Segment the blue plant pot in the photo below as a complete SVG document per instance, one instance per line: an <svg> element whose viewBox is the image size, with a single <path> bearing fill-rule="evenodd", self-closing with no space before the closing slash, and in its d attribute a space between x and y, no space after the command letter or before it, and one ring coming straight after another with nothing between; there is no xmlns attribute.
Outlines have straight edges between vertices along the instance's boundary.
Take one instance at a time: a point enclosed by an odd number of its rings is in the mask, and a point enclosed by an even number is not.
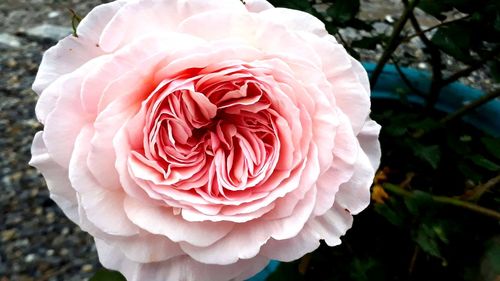
<svg viewBox="0 0 500 281"><path fill-rule="evenodd" d="M394 65L386 65L381 74L375 88L371 94L373 99L389 99L396 100L401 98L400 93L406 93L406 98L409 102L423 105L426 101L421 97L412 92L402 79L396 69ZM481 91L467 86L457 82L449 85L443 89L436 104L436 109L443 112L450 113L479 98L485 94ZM464 121L491 135L500 137L500 99L496 99L479 107L462 118ZM402 68L402 71L414 87L425 93L429 88L431 78L429 73L410 68ZM363 65L370 76L375 68L375 64L371 63L364 63Z"/></svg>
<svg viewBox="0 0 500 281"><path fill-rule="evenodd" d="M268 264L266 268L256 275L246 281L265 281L277 268L280 263L279 261L275 261L273 260Z"/></svg>

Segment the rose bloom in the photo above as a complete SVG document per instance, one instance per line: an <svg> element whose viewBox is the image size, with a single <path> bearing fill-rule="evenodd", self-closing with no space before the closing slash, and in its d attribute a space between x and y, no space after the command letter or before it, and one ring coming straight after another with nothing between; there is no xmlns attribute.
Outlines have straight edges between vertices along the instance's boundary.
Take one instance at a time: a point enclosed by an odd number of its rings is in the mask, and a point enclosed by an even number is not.
<svg viewBox="0 0 500 281"><path fill-rule="evenodd" d="M95 238L99 259L105 267L122 272L129 281L210 281L243 280L262 270L270 260L292 261L317 248L323 239L330 247L341 243L340 237L352 226L352 216L368 206L370 198L369 189L380 158L378 135L380 127L370 119L369 85L366 72L325 29L318 19L303 12L273 7L264 0L246 0L245 4L237 0L123 0L98 6L81 21L76 36L68 36L44 54L33 88L40 95L35 111L45 130L37 133L33 141L31 165L39 169L45 178L52 198L70 219Z"/></svg>

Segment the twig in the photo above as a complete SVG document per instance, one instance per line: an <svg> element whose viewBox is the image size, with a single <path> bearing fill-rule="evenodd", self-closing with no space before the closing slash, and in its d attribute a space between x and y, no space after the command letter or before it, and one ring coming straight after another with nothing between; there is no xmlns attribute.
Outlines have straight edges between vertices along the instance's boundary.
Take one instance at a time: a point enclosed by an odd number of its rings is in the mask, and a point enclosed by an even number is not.
<svg viewBox="0 0 500 281"><path fill-rule="evenodd" d="M442 22L436 25L420 31L418 31L414 34L411 35L407 37L402 40L403 43L407 42L416 37L420 37L421 35L429 32L433 30L449 24L453 23L467 19L471 17L471 15L468 15L461 18L456 19L444 22Z"/></svg>
<svg viewBox="0 0 500 281"><path fill-rule="evenodd" d="M413 12L413 10L409 16L410 23L421 40L427 48L430 55L430 64L432 68L432 78L427 101L427 109L429 110L433 108L438 99L442 86L442 68L441 53L439 49L427 38ZM407 6L409 5L408 0L403 0L403 3Z"/></svg>
<svg viewBox="0 0 500 281"><path fill-rule="evenodd" d="M420 251L420 247L417 245L415 245L414 251L412 257L410 261L410 264L408 270L409 275L411 276L415 268L417 258Z"/></svg>
<svg viewBox="0 0 500 281"><path fill-rule="evenodd" d="M447 205L451 205L472 211L495 219L500 221L500 213L494 210L483 207L476 204L453 198L443 196L439 196L431 195L432 200L435 202ZM405 190L401 188L396 185L390 184L383 184L383 188L394 194L409 198L414 196L413 192Z"/></svg>
<svg viewBox="0 0 500 281"><path fill-rule="evenodd" d="M372 90L374 88L380 75L382 72L385 65L389 60L396 49L397 49L401 42L399 38L400 34L408 20L410 15L420 0L412 0L405 8L401 16L396 24L390 37L387 45L372 74L370 78L370 82Z"/></svg>
<svg viewBox="0 0 500 281"><path fill-rule="evenodd" d="M396 70L405 84L406 84L408 88L414 92L416 94L423 97L424 96L426 96L420 90L416 88L401 69L397 60L392 57L391 56L391 61L394 65L396 69Z"/></svg>
<svg viewBox="0 0 500 281"><path fill-rule="evenodd" d="M442 124L447 124L462 117L470 112L475 109L483 105L496 98L500 97L500 89L498 89L494 91L485 95L478 99L464 106L458 110L452 113L440 120L441 125Z"/></svg>
<svg viewBox="0 0 500 281"><path fill-rule="evenodd" d="M472 191L470 191L468 195L467 194L465 199L466 199L470 201L476 201L480 199L482 195L492 188L500 184L500 174L495 177L487 181L486 183L478 185L479 186L474 187Z"/></svg>
<svg viewBox="0 0 500 281"><path fill-rule="evenodd" d="M347 42L341 34L341 33L337 31L335 34L335 36L336 34L344 46L348 46L348 43Z"/></svg>
<svg viewBox="0 0 500 281"><path fill-rule="evenodd" d="M463 77L469 76L471 73L480 68L483 67L486 62L492 59L497 55L500 53L500 45L499 45L481 59L482 60L475 61L472 63L467 67L461 70L460 70L446 78L442 81L443 86L445 86L454 82Z"/></svg>
<svg viewBox="0 0 500 281"><path fill-rule="evenodd" d="M78 37L77 31L77 27L80 22L82 19L73 9L69 8L68 9L71 14L72 18L71 17L71 22L72 26L73 34L74 37Z"/></svg>

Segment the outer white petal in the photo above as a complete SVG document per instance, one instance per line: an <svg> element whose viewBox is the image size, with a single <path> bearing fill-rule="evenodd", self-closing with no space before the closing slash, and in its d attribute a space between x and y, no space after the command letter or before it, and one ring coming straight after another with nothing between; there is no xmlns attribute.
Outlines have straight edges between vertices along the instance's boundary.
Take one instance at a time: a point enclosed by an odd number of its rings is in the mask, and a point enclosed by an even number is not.
<svg viewBox="0 0 500 281"><path fill-rule="evenodd" d="M128 218L125 213L124 206L124 193L119 191L110 191L100 186L88 169L86 165L86 157L88 153L93 130L90 126L86 126L81 132L75 142L75 148L69 164L69 177L72 185L79 194L81 204L85 211L87 217L98 229L107 234L128 236L138 234L139 230Z"/></svg>
<svg viewBox="0 0 500 281"><path fill-rule="evenodd" d="M223 266L203 264L195 261L187 256L178 256L163 262L149 263L140 263L134 262L126 258L116 246L108 244L100 239L95 239L100 262L107 268L117 270L124 274L128 281L175 281L211 281L234 280L242 280L250 274L257 272L265 267L269 261L267 258L259 257L249 260L243 260L233 264Z"/></svg>
<svg viewBox="0 0 500 281"><path fill-rule="evenodd" d="M198 247L190 245L186 243L181 243L181 248L194 259L201 262L226 265L234 263L241 259L249 259L258 256L261 246L265 244L269 239L273 238L277 240L289 239L296 236L301 231L311 214L314 204L316 196L316 189L313 187L302 201L300 201L292 215L283 219L269 220L262 219L237 225L228 235L208 247Z"/></svg>
<svg viewBox="0 0 500 281"><path fill-rule="evenodd" d="M360 143L362 149L366 154L370 160L370 161L374 170L378 169L380 163L381 155L381 149L380 144L378 139L381 127L381 126L372 120L368 120L361 131L357 136Z"/></svg>
<svg viewBox="0 0 500 281"><path fill-rule="evenodd" d="M357 139L353 132L348 119L343 113L338 115L341 124L338 126L334 142L335 144L333 151L333 159L332 166L320 176L317 183L318 191L318 197L314 212L315 215L321 215L333 206L336 194L338 191L341 185L347 182L352 178L354 171L354 166L357 160L357 156L360 151Z"/></svg>
<svg viewBox="0 0 500 281"><path fill-rule="evenodd" d="M352 215L340 205L335 204L332 208L322 215L314 218L308 222L307 227L313 232L318 234L320 238L325 240L326 243L330 246L335 246L341 244L340 236L343 236L352 225L353 219Z"/></svg>
<svg viewBox="0 0 500 281"><path fill-rule="evenodd" d="M270 9L272 9L274 6L267 1L265 0L245 0L245 7L246 7L248 11L257 13L260 12Z"/></svg>
<svg viewBox="0 0 500 281"><path fill-rule="evenodd" d="M50 84L61 76L73 71L88 61L103 54L103 50L100 48L98 39L105 26L121 7L125 1L116 1L98 6L94 9L81 21L77 30L78 38L71 35L63 39L56 45L45 52L33 85L33 90L39 94Z"/></svg>
<svg viewBox="0 0 500 281"><path fill-rule="evenodd" d="M70 220L76 223L79 221L78 204L76 194L69 181L66 169L62 167L54 161L48 152L43 139L43 132L38 132L34 138L31 150L32 156L29 164L37 168L41 172L44 177L50 192L50 196L59 206Z"/></svg>
<svg viewBox="0 0 500 281"><path fill-rule="evenodd" d="M239 1L229 0L205 1L207 0L170 0L172 1L161 0L137 1L129 1L113 18L104 30L100 39L100 45L106 51L111 52L122 46L131 42L137 38L151 34L160 34L164 32L174 31L181 21L193 15L214 10L245 11L244 7Z"/></svg>
<svg viewBox="0 0 500 281"><path fill-rule="evenodd" d="M336 195L335 203L348 210L352 214L357 214L367 207L370 202L370 188L373 182L373 179L376 171L367 155L363 152L358 153L358 158L354 166L355 167L353 176L349 181L341 185L339 190Z"/></svg>
<svg viewBox="0 0 500 281"><path fill-rule="evenodd" d="M273 9L267 9L259 14L265 19L276 23L285 25L288 28L294 31L308 32L313 33L319 36L323 36L328 35L324 24L317 18L308 13L296 10L284 8L277 8Z"/></svg>
<svg viewBox="0 0 500 281"><path fill-rule="evenodd" d="M173 210L169 208L154 206L129 197L125 198L125 210L131 221L143 229L151 233L165 236L175 242L185 241L190 244L197 245L201 247L205 247L214 243L229 233L235 224L227 222L187 222L179 215L174 215Z"/></svg>
<svg viewBox="0 0 500 281"><path fill-rule="evenodd" d="M321 58L317 52L298 35L284 25L260 18L260 14L255 14L244 12L240 13L235 11L217 10L194 15L184 20L179 26L177 31L194 35L209 41L226 40L231 39L239 41L262 50L269 57L288 57L305 60L309 64L321 66Z"/></svg>
<svg viewBox="0 0 500 281"><path fill-rule="evenodd" d="M124 238L116 237L113 238L112 244L119 248L118 250L122 252L129 260L140 263L147 263L164 261L184 254L177 243L171 241L167 238L163 236L150 234L145 232L138 235Z"/></svg>
<svg viewBox="0 0 500 281"><path fill-rule="evenodd" d="M311 228L306 225L301 231L298 235L292 238L284 240L279 240L271 239L260 249L260 254L274 260L277 260L287 262L295 260L300 258L304 255L313 251L320 246L320 236L317 232L311 231Z"/></svg>

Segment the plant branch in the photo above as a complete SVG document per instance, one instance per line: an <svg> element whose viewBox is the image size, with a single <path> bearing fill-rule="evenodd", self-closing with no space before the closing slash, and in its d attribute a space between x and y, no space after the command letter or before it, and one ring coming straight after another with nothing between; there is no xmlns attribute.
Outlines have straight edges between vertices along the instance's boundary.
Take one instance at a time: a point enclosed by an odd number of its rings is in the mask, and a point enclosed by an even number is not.
<svg viewBox="0 0 500 281"><path fill-rule="evenodd" d="M458 110L452 113L440 120L440 123L445 125L462 117L470 112L475 109L487 103L496 98L500 97L500 89L498 89L494 91L485 95L478 99L464 106Z"/></svg>
<svg viewBox="0 0 500 281"><path fill-rule="evenodd" d="M420 90L416 88L404 73L401 69L397 60L392 57L391 56L391 61L394 65L396 69L396 70L405 84L406 84L408 88L416 94L423 97L424 96L426 96Z"/></svg>
<svg viewBox="0 0 500 281"><path fill-rule="evenodd" d="M407 22L411 13L419 2L419 0L413 0L405 6L405 8L401 16L395 25L392 33L389 39L388 43L371 76L370 79L371 88L373 89L376 84L379 77L382 72L385 65L390 59L395 50L397 49L401 42L399 38L402 30ZM407 2L409 0L404 0Z"/></svg>
<svg viewBox="0 0 500 281"><path fill-rule="evenodd" d="M73 9L69 8L68 9L70 13L72 18L71 17L71 22L73 34L74 37L78 37L77 31L77 27L79 23L80 23L82 19Z"/></svg>
<svg viewBox="0 0 500 281"><path fill-rule="evenodd" d="M489 180L485 183L477 186L473 189L467 197L467 199L471 201L475 201L479 200L482 195L495 186L499 184L500 184L500 174L495 177Z"/></svg>
<svg viewBox="0 0 500 281"><path fill-rule="evenodd" d="M442 81L442 86L445 86L456 81L461 78L464 77L468 76L473 72L484 66L485 63L493 58L500 53L500 45L499 45L490 52L479 60L472 63L467 67L461 70L460 70L446 78Z"/></svg>
<svg viewBox="0 0 500 281"><path fill-rule="evenodd" d="M420 251L420 247L417 245L415 245L414 251L411 258L410 263L408 270L409 275L411 276L414 271L417 259L418 256Z"/></svg>
<svg viewBox="0 0 500 281"><path fill-rule="evenodd" d="M444 22L442 22L436 25L423 30L417 31L416 32L416 33L409 36L403 39L402 42L407 42L416 37L420 37L421 35L429 32L433 30L449 24L453 23L467 19L471 17L471 15L469 15L456 19Z"/></svg>
<svg viewBox="0 0 500 281"><path fill-rule="evenodd" d="M336 35L337 35L339 39L342 43L344 46L348 46L349 45L342 35L341 34L341 33L337 31L335 34Z"/></svg>
<svg viewBox="0 0 500 281"><path fill-rule="evenodd" d="M494 210L490 209L468 202L459 199L442 196L431 195L432 201L446 205L450 205L458 207L472 211L476 213L484 215L495 219L500 221L500 213ZM390 184L384 184L383 188L394 194L401 196L410 198L414 196L413 192L405 190L401 188L396 185Z"/></svg>
<svg viewBox="0 0 500 281"><path fill-rule="evenodd" d="M441 86L443 78L442 75L442 64L441 53L439 49L433 44L429 38L427 38L413 12L413 10L409 16L410 23L417 34L426 47L429 53L430 57L429 63L432 68L432 77L431 84L429 90L427 102L427 109L429 110L433 108L438 99L442 86ZM408 0L403 0L403 4L408 5Z"/></svg>

